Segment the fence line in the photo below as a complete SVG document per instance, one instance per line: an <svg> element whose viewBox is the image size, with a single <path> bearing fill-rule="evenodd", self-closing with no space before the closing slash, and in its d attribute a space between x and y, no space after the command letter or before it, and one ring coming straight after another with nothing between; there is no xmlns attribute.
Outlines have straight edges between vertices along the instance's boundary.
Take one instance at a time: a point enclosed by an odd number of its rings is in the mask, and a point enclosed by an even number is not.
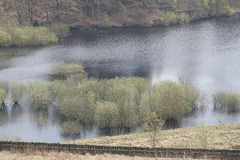
<svg viewBox="0 0 240 160"><path fill-rule="evenodd" d="M151 148L135 147L112 146L106 146L84 145L69 144L51 143L45 143L23 142L5 142L1 141L0 144L0 151L5 151L3 150L9 151L24 152L29 149L37 151L45 151L43 152L51 151L55 151L59 152L61 151L65 151L73 153L86 154L86 153L93 154L103 154L105 153L132 156L153 157L178 158L195 158L199 159L206 158L217 159L221 159L228 160L226 159L236 160L240 160L240 150L216 150L200 149L166 148L154 148L156 149Z"/></svg>

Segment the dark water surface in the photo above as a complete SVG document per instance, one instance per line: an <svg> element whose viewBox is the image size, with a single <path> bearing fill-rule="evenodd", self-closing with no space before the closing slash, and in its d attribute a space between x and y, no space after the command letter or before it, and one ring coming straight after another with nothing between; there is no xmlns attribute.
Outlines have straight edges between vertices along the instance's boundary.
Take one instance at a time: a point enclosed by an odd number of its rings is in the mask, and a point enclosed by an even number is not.
<svg viewBox="0 0 240 160"><path fill-rule="evenodd" d="M93 29L85 31L72 31L72 37L61 44L52 47L36 48L13 48L0 50L0 80L6 79L10 81L22 81L26 82L30 80L39 79L46 81L50 80L49 73L49 69L52 64L56 62L83 62L89 75L104 78L111 78L117 76L142 76L151 79L153 83L166 79L177 80L177 75L184 75L190 78L193 84L197 86L210 98L212 93L219 91L235 91L240 92L240 16L235 17L214 19L195 22L187 24L163 28L159 27L151 28L129 28L107 29ZM12 102L7 101L7 112L0 112L0 136L7 134L18 136L24 141L58 142L75 138L62 135L60 131L61 126L59 114L49 111L49 114L36 113L32 113L28 104L24 101L18 106L13 106ZM213 112L211 100L206 110L184 118L179 122L179 127L191 127L202 121L207 125L226 123L240 122L240 113L233 114L229 114L225 112ZM101 136L101 134L95 127L84 130L79 138L88 138Z"/></svg>

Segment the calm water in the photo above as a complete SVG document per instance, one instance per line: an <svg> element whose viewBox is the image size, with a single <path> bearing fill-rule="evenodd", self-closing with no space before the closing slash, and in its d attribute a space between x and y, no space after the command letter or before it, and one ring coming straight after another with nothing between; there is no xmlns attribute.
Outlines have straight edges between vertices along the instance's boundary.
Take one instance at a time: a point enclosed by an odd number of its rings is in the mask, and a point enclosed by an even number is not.
<svg viewBox="0 0 240 160"><path fill-rule="evenodd" d="M117 76L141 76L150 78L153 83L166 79L177 80L177 75L184 75L190 78L193 84L197 86L209 97L215 92L220 90L240 92L240 16L232 18L225 18L200 21L187 24L162 28L131 28L109 29L93 29L86 31L72 31L72 37L68 39L62 44L50 47L38 48L0 49L0 79L7 79L11 81L22 81L26 82L30 80L39 79L46 81L50 80L49 73L49 69L52 63L59 62L64 62L68 63L82 61L85 65L89 76L97 76L101 78L107 77L110 78ZM20 137L24 141L58 142L71 139L76 137L67 137L61 134L60 130L61 126L59 114L50 111L48 114L32 113L29 107L30 105L23 101L20 106L15 106L9 101L7 104L7 112L0 112L0 136L6 134L12 134ZM217 112L212 112L213 109L210 100L208 109L195 115L181 119L179 127L191 127L202 121L207 125L211 125L225 123L240 122L240 113L232 114ZM85 138L96 137L102 135L95 127L85 130L78 138Z"/></svg>

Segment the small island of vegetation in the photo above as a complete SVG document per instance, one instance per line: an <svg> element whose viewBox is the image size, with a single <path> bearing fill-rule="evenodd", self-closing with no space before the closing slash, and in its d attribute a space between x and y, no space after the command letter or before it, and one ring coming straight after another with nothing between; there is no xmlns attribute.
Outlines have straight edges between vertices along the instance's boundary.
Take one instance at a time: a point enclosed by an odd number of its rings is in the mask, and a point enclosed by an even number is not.
<svg viewBox="0 0 240 160"><path fill-rule="evenodd" d="M9 95L15 104L21 103L22 99L27 98L32 105L32 110L36 115L36 120L39 126L44 125L47 121L47 115L49 108L52 108L61 114L63 117L61 132L64 136L73 135L80 135L82 129L91 126L96 126L101 130L110 132L118 130L130 130L141 127L145 123L145 130L151 132L154 125L160 128L169 121L177 122L180 118L185 116L198 110L204 109L207 105L205 96L200 91L197 87L191 85L188 79L182 76L180 77L178 82L167 80L152 84L148 79L139 77L117 77L113 79L104 79L88 78L86 73L82 64L78 63L72 63L70 64L56 64L51 67L51 74L53 81L48 83L44 83L38 80L30 81L26 84L19 82L0 81L0 98L2 105L0 109L4 111L7 98ZM213 100L216 110L223 109L232 112L237 112L240 108L240 94L232 92L218 92L213 95ZM153 121L155 124L149 126Z"/></svg>

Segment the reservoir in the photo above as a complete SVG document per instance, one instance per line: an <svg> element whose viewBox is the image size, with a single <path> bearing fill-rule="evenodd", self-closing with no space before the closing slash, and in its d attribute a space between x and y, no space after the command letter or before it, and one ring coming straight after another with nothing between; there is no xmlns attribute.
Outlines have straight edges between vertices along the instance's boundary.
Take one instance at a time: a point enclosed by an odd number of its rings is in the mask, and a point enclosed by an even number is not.
<svg viewBox="0 0 240 160"><path fill-rule="evenodd" d="M213 111L213 105L211 101L212 94L218 91L229 91L240 92L240 16L220 18L197 21L185 24L166 27L134 28L123 28L76 30L71 30L71 36L59 44L54 46L29 48L10 48L0 49L0 80L19 81L26 82L37 79L47 82L51 81L50 71L50 66L55 63L63 63L82 62L84 65L89 77L107 78L139 76L149 78L153 84L166 79L177 81L178 75L183 75L189 78L193 85L197 86L206 96L209 99L207 108L187 117L183 117L179 122L179 127L193 127L199 122L204 122L205 125L213 125L227 123L240 123L240 113L235 113L219 112ZM88 128L82 131L81 135L78 137L65 136L61 134L61 116L56 112L50 110L48 114L43 116L44 121L38 124L39 116L31 112L31 105L25 100L20 103L20 106L13 106L12 101L6 101L7 112L0 112L0 136L5 135L12 135L20 137L23 141L32 142L59 142L74 139L81 139L104 136L95 126Z"/></svg>

